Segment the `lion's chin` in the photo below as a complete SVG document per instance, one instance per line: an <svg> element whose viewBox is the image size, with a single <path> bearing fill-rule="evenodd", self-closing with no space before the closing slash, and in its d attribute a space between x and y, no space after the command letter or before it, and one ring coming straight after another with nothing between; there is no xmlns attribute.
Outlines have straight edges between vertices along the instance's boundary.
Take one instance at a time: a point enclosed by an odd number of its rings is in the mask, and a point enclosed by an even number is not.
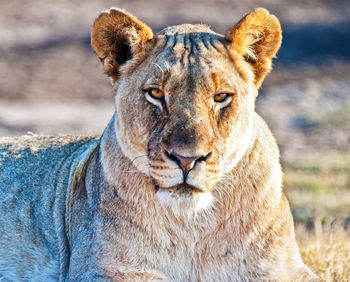
<svg viewBox="0 0 350 282"><path fill-rule="evenodd" d="M197 212L202 210L207 209L212 206L213 200L213 196L211 192L205 192L199 189L185 183L167 188L158 188L156 195L159 202L164 207L172 209L176 213L181 213L190 214L193 212Z"/></svg>
<svg viewBox="0 0 350 282"><path fill-rule="evenodd" d="M161 191L166 191L175 193L179 195L190 195L198 193L201 193L206 192L201 189L186 183L183 183L170 187L165 188L159 187L156 188Z"/></svg>

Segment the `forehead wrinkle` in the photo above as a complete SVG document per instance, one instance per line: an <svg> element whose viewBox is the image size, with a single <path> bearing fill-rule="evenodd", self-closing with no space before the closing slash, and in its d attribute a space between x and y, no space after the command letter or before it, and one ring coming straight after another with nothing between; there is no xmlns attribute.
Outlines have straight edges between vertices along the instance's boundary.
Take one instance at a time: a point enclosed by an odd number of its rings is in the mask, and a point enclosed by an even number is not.
<svg viewBox="0 0 350 282"><path fill-rule="evenodd" d="M212 75L211 75L213 83L215 87L215 93L219 87L220 81L218 77L217 73L212 73Z"/></svg>
<svg viewBox="0 0 350 282"><path fill-rule="evenodd" d="M191 33L187 35L187 44L188 44L190 49L190 53L189 56L194 56L195 49L198 50L198 48L197 47L194 39L193 36L196 36L192 33Z"/></svg>
<svg viewBox="0 0 350 282"><path fill-rule="evenodd" d="M170 36L165 35L164 39L165 43L164 41L164 46L163 48L165 49L170 48L168 47L172 45L171 38Z"/></svg>
<svg viewBox="0 0 350 282"><path fill-rule="evenodd" d="M181 57L180 62L184 69L187 67L188 69L188 59L189 55L188 48L190 48L186 45L187 41L185 36L184 35L178 36L182 38L182 45L176 46L174 47L179 50L178 51L180 54L181 52Z"/></svg>
<svg viewBox="0 0 350 282"><path fill-rule="evenodd" d="M219 40L215 40L215 39L211 37L209 43L210 41L210 44L217 52L222 53L222 50L220 50L222 46L221 42Z"/></svg>
<svg viewBox="0 0 350 282"><path fill-rule="evenodd" d="M146 78L145 84L154 84L162 89L165 89L165 87L171 75L171 69L167 68L167 66L165 70L162 69L160 65L154 62L151 63L156 66L156 67L153 72L150 73Z"/></svg>
<svg viewBox="0 0 350 282"><path fill-rule="evenodd" d="M178 60L174 66L175 72L171 72L172 81L174 81L173 87L181 86L183 93L187 93L185 96L189 97L193 96L192 92L198 92L199 88L209 90L209 92L212 88L211 85L207 86L208 82L203 81L208 79L207 75L210 68L209 64L205 62L204 57L202 57L201 50L196 50L192 53L182 57L184 61Z"/></svg>
<svg viewBox="0 0 350 282"><path fill-rule="evenodd" d="M164 63L157 68L163 72L164 80L163 79L165 85L170 77L173 82L168 87L173 89L179 87L183 89L182 92L198 91L198 88L205 89L205 92L215 92L220 86L220 79L218 74L212 77L211 73L215 70L215 65L219 63L215 57L220 54L223 55L227 55L227 51L221 39L221 37L216 34L200 33L197 32L193 33L185 33L180 34L176 33L166 36L166 48L162 49L160 60L169 64L165 68L167 71L166 76L164 70ZM209 57L205 56L208 51ZM192 39L191 35L195 35ZM215 54L217 51L219 54Z"/></svg>
<svg viewBox="0 0 350 282"><path fill-rule="evenodd" d="M190 56L195 55L199 52L207 51L208 49L211 53L214 50L222 52L221 44L217 45L216 43L222 43L221 37L216 34L205 33L195 32L190 33L175 33L167 37L167 43L165 48L161 52L165 52L169 53L169 55L173 54L178 60L179 57L183 64L185 64L186 55L189 54Z"/></svg>
<svg viewBox="0 0 350 282"><path fill-rule="evenodd" d="M209 36L205 35L207 36L202 36L201 38L201 42L204 47L208 50L209 50Z"/></svg>
<svg viewBox="0 0 350 282"><path fill-rule="evenodd" d="M164 90L165 88L165 87L171 75L171 73L169 69L168 71L164 72L163 72L162 87Z"/></svg>
<svg viewBox="0 0 350 282"><path fill-rule="evenodd" d="M153 84L157 86L162 86L164 78L165 73L169 71L167 69L164 71L160 64L159 64L155 62L151 62L152 66L153 64L154 66L150 72L146 75L144 84L146 85L149 84Z"/></svg>
<svg viewBox="0 0 350 282"><path fill-rule="evenodd" d="M208 73L210 78L210 67L206 62L202 56L200 51L200 55L195 57L195 65L193 68L192 75L191 75L193 82L194 85L192 86L193 90L197 92L199 94L204 94L204 96L207 96L207 93L212 92L212 83L208 77Z"/></svg>

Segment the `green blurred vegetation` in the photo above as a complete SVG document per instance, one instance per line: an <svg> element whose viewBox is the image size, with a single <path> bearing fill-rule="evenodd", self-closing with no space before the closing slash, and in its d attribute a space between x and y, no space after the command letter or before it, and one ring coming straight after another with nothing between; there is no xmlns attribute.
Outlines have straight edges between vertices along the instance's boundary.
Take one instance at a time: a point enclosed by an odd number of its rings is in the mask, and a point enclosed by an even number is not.
<svg viewBox="0 0 350 282"><path fill-rule="evenodd" d="M284 162L284 185L287 196L290 201L294 217L296 222L311 223L316 219L324 221L339 220L343 220L346 224L350 224L350 151L341 152L339 151L332 152L328 151L323 154L319 154L302 158L292 163Z"/></svg>
<svg viewBox="0 0 350 282"><path fill-rule="evenodd" d="M312 118L312 123L317 126L350 126L350 112L348 103L347 103L330 111L325 113L319 114L315 117Z"/></svg>

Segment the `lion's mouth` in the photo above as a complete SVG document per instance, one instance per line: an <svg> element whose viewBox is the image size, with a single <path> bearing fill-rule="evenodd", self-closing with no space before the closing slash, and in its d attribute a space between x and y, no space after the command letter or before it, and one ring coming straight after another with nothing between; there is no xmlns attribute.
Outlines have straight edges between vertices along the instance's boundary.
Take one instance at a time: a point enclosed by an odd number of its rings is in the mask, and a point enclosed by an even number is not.
<svg viewBox="0 0 350 282"><path fill-rule="evenodd" d="M193 186L186 183L182 183L171 187L164 188L160 187L157 185L155 185L156 193L157 191L170 192L175 193L179 195L186 195L190 194L203 193L204 191L198 188Z"/></svg>
<svg viewBox="0 0 350 282"><path fill-rule="evenodd" d="M178 212L186 212L197 211L208 208L212 205L213 201L213 197L212 193L204 191L198 188L186 183L182 183L168 188L159 188L156 192L156 196L160 204L164 205L166 207L170 207L173 211Z"/></svg>

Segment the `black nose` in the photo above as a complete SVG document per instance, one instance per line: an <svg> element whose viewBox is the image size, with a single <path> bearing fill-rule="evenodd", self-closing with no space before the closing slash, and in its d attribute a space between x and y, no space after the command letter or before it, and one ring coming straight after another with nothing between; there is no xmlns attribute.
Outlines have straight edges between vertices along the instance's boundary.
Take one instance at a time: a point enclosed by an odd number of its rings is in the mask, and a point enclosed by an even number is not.
<svg viewBox="0 0 350 282"><path fill-rule="evenodd" d="M205 161L206 161L211 154L211 152L206 155L203 155L186 157L174 152L168 153L165 149L165 155L170 159L177 163L177 164L182 170L184 174L184 178L185 180L190 170L192 170L198 162Z"/></svg>

